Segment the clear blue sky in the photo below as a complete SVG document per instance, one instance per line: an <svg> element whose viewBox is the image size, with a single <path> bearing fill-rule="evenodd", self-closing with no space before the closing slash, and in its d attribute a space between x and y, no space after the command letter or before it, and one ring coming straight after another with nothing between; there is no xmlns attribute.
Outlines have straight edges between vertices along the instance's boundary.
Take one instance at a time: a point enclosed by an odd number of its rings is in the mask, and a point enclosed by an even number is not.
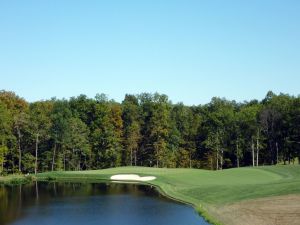
<svg viewBox="0 0 300 225"><path fill-rule="evenodd" d="M0 1L0 89L10 90L30 101L50 98L54 96L58 98L76 96L83 93L93 98L97 93L106 93L111 98L121 102L125 93L158 92L167 94L173 102L181 101L189 105L208 103L213 96L224 97L240 101L256 98L261 100L269 89L277 93L282 92L294 95L300 94L300 0L253 0L249 1L237 0L180 0L136 0L105 1L53 0L46 1L14 0L12 1Z"/></svg>

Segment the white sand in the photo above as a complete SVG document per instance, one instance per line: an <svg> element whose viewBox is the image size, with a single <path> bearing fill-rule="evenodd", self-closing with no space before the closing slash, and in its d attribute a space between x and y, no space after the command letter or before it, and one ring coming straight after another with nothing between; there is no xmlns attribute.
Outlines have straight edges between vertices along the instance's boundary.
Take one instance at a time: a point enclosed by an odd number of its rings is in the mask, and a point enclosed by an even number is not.
<svg viewBox="0 0 300 225"><path fill-rule="evenodd" d="M111 177L110 179L116 181L151 181L156 179L156 177L152 176L148 176L140 177L139 175L131 174L121 174L112 176Z"/></svg>

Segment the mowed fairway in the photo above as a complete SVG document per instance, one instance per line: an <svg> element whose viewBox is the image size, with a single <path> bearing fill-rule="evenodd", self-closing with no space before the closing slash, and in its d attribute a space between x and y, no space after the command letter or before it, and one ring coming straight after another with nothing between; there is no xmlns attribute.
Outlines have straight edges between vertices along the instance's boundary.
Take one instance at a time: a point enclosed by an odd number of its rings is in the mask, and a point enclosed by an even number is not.
<svg viewBox="0 0 300 225"><path fill-rule="evenodd" d="M43 173L38 175L38 179L50 179L75 181L82 182L86 181L91 182L98 182L102 180L109 180L111 175L122 174L137 174L143 176L156 176L157 179L146 183L152 184L160 188L161 191L172 198L192 204L203 213L205 217L214 222L218 221L222 224L275 224L279 221L281 222L277 224L299 224L300 213L300 166L268 166L268 167L232 169L220 171L210 171L194 169L162 169L138 167L126 167L92 171L72 172L59 172ZM287 213L278 213L277 211L282 208L286 209ZM265 208L256 209L264 205ZM290 210L288 206L293 206Z"/></svg>

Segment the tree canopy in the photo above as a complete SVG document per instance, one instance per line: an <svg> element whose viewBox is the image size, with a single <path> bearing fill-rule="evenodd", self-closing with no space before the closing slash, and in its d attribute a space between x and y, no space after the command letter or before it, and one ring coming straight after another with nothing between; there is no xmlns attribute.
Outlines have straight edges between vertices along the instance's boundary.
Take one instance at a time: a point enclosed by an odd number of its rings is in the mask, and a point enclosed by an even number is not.
<svg viewBox="0 0 300 225"><path fill-rule="evenodd" d="M145 93L134 95L127 94L122 103L115 102L102 93L93 98L82 95L68 99L53 99L29 103L12 92L0 91L0 174L20 172L28 173L56 170L74 170L97 169L120 166L180 167L201 168L217 170L234 167L268 165L280 163L294 163L300 156L300 97L291 96L286 94L277 95L270 91L262 101L255 100L239 103L222 98L213 98L208 104L195 106L187 106L182 103L173 104L166 95Z"/></svg>

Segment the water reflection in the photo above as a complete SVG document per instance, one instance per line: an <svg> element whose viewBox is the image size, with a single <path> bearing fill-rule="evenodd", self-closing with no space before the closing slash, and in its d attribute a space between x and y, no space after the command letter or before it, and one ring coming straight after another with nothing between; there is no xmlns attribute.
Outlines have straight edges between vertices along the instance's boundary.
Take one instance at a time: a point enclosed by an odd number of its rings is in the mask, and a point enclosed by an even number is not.
<svg viewBox="0 0 300 225"><path fill-rule="evenodd" d="M35 183L19 186L0 187L0 225L5 225L9 224L18 225L30 225L35 224L52 225L69 225L85 224L90 225L98 224L113 225L147 225L151 224L160 225L208 225L201 217L200 218L191 207L181 204L172 201L159 195L154 189L148 186L125 184L106 183L98 184L58 183L52 183Z"/></svg>

